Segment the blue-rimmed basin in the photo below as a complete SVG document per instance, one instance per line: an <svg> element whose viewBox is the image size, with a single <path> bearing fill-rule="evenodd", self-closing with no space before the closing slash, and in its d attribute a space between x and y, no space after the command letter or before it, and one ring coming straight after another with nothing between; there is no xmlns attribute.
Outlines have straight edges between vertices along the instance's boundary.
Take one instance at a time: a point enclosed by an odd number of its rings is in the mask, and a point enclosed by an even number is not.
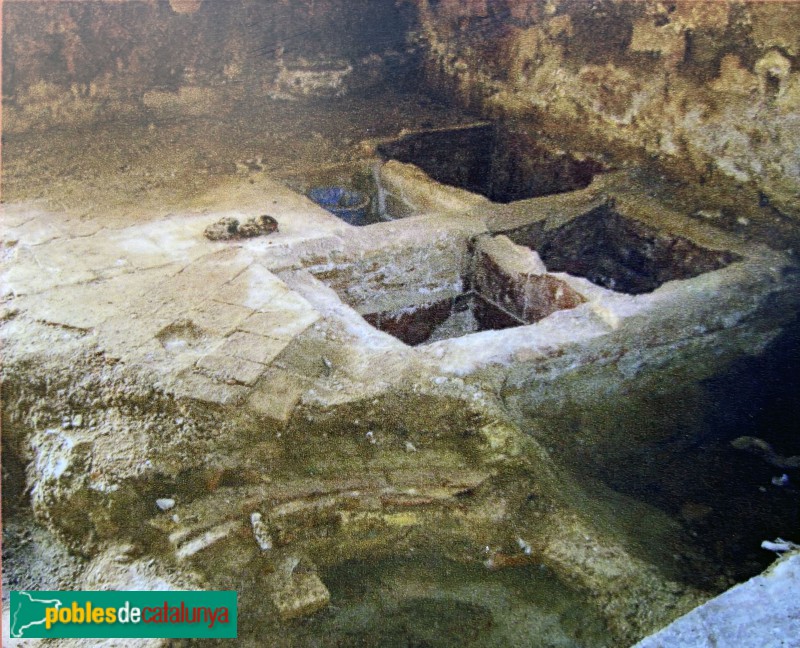
<svg viewBox="0 0 800 648"><path fill-rule="evenodd" d="M307 195L311 200L351 225L360 226L366 225L370 201L369 197L364 195L359 192L341 187L333 186L331 187L319 187L310 189Z"/></svg>

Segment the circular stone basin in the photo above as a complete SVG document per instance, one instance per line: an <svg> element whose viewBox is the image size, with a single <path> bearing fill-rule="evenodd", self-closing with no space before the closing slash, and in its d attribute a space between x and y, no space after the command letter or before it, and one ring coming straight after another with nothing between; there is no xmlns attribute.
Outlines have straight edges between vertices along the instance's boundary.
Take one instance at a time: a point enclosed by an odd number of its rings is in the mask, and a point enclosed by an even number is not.
<svg viewBox="0 0 800 648"><path fill-rule="evenodd" d="M282 648L410 648L528 648L532 646L555 648L609 648L615 645L604 622L591 602L567 587L545 568L535 565L492 571L481 565L457 563L442 556L422 551L395 557L348 561L320 570L320 576L330 591L332 605L304 619L285 622L265 611L262 592L257 580L252 580L253 588L239 587L239 642L244 646L274 646ZM200 640L189 645L200 647Z"/></svg>
<svg viewBox="0 0 800 648"><path fill-rule="evenodd" d="M334 186L332 187L319 187L310 189L307 195L313 201L349 224L357 226L366 225L370 198L356 191L340 187Z"/></svg>

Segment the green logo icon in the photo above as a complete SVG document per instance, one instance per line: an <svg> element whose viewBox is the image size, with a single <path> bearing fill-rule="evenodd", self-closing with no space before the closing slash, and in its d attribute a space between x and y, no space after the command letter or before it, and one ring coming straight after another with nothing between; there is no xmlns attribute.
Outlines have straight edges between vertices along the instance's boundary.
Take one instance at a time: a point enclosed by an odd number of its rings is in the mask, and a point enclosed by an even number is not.
<svg viewBox="0 0 800 648"><path fill-rule="evenodd" d="M237 593L232 591L209 591L155 592L133 591L12 591L10 598L10 637L15 638L237 638Z"/></svg>

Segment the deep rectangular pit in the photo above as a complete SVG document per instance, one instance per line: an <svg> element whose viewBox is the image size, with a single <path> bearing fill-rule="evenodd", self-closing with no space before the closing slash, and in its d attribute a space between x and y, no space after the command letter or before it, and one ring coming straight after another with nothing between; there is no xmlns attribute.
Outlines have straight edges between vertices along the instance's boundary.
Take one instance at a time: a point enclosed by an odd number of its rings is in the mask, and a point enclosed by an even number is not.
<svg viewBox="0 0 800 648"><path fill-rule="evenodd" d="M603 164L591 159L580 159L565 152L547 149L528 133L511 131L505 128L488 124L415 133L379 145L378 152L385 158L416 165L436 181L480 194L495 202L505 203L584 188L589 185L595 174L604 170Z"/></svg>
<svg viewBox="0 0 800 648"><path fill-rule="evenodd" d="M462 252L416 249L410 253L393 253L391 262L369 259L341 267L312 270L316 277L331 286L343 300L359 312L369 324L413 346L488 330L496 330L532 324L558 310L573 308L585 299L562 280L541 271L534 264L530 267L520 266L517 246L509 241L482 236Z"/></svg>
<svg viewBox="0 0 800 648"><path fill-rule="evenodd" d="M529 323L505 311L472 290L448 299L408 306L397 310L376 312L363 315L364 319L376 328L390 334L411 346L457 337L481 331L502 329L525 325Z"/></svg>
<svg viewBox="0 0 800 648"><path fill-rule="evenodd" d="M514 242L537 251L550 272L560 271L583 277L602 287L629 294L639 294L651 292L668 281L692 278L704 273L722 268L741 258L730 251L715 251L700 246L683 237L660 232L638 221L624 216L609 203L595 208L557 228L545 230L543 222L504 233Z"/></svg>

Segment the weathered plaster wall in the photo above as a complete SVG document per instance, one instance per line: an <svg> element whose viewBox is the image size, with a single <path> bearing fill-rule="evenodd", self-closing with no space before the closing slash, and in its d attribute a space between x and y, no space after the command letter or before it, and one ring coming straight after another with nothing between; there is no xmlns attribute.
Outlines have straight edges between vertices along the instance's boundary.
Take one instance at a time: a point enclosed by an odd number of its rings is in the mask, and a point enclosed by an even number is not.
<svg viewBox="0 0 800 648"><path fill-rule="evenodd" d="M427 49L427 75L430 86L447 88L452 96L492 118L504 118L524 132L541 131L561 144L607 155L612 161L651 164L680 178L737 189L745 188L785 213L800 216L800 71L800 5L791 2L612 0L415 0L420 10L421 36Z"/></svg>

